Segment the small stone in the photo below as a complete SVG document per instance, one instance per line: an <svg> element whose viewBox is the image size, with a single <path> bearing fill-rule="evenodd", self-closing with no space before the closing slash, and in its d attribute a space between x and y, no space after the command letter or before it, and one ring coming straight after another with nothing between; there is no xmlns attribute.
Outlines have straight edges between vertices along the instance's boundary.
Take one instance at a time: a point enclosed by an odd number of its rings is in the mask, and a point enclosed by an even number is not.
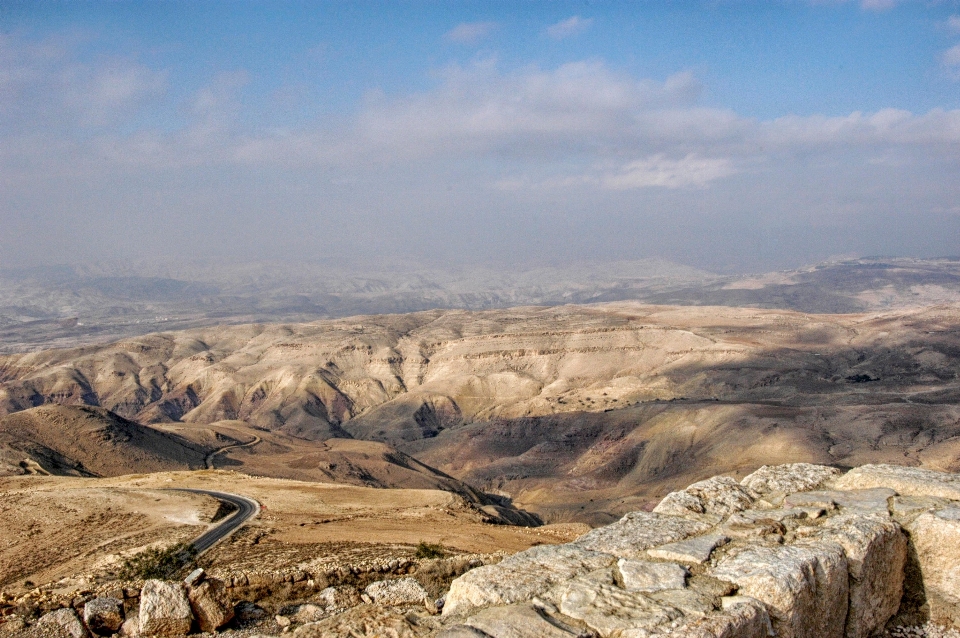
<svg viewBox="0 0 960 638"><path fill-rule="evenodd" d="M108 634L116 632L124 622L123 607L123 600L116 598L100 597L86 603L83 609L83 620L90 631L100 634Z"/></svg>
<svg viewBox="0 0 960 638"><path fill-rule="evenodd" d="M319 592L314 599L317 605L327 612L356 606L362 602L360 595L354 587L348 585L344 586L328 587Z"/></svg>
<svg viewBox="0 0 960 638"><path fill-rule="evenodd" d="M37 629L56 635L62 635L71 638L87 638L88 632L81 622L75 611L71 608L63 608L48 613L40 618L36 624Z"/></svg>
<svg viewBox="0 0 960 638"><path fill-rule="evenodd" d="M400 579L377 581L369 585L363 592L376 604L391 606L413 604L421 604L429 598L428 593L414 578L407 577Z"/></svg>
<svg viewBox="0 0 960 638"><path fill-rule="evenodd" d="M276 615L275 620L276 624L282 629L290 626L292 621L286 616L280 615Z"/></svg>
<svg viewBox="0 0 960 638"><path fill-rule="evenodd" d="M205 576L205 572L203 568L197 568L190 573L184 580L185 586L190 587L197 585L202 581Z"/></svg>

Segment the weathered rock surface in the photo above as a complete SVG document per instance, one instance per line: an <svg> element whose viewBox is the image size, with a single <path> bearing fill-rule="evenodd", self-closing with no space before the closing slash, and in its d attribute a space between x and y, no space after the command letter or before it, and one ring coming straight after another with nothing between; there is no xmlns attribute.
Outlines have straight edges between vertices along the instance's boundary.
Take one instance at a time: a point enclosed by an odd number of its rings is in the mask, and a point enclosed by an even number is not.
<svg viewBox="0 0 960 638"><path fill-rule="evenodd" d="M213 632L231 621L234 616L233 603L223 583L217 579L207 578L198 584L189 588L188 599L194 615L201 630L205 632Z"/></svg>
<svg viewBox="0 0 960 638"><path fill-rule="evenodd" d="M85 638L89 635L86 629L73 609L63 608L51 612L41 617L36 624L37 629L42 633L52 637Z"/></svg>
<svg viewBox="0 0 960 638"><path fill-rule="evenodd" d="M777 636L788 638L807 636L834 637L839 638L844 635L844 626L848 604L848 589L847 562L842 547L834 543L820 542L801 545L750 547L721 561L712 576L737 584L741 594L756 598L767 606Z"/></svg>
<svg viewBox="0 0 960 638"><path fill-rule="evenodd" d="M491 566L478 568L453 581L443 618L454 625L441 634L445 638L571 636L585 627L598 635L625 638L679 637L690 638L867 638L881 633L903 604L918 606L920 624L928 618L942 625L958 624L960 617L960 499L949 498L955 475L891 466L871 466L849 480L834 468L801 464L761 468L738 485L725 476L706 480L671 495L651 513L633 512L608 527L595 529L568 545L534 548Z"/></svg>
<svg viewBox="0 0 960 638"><path fill-rule="evenodd" d="M907 538L898 524L885 516L846 513L827 520L819 530L819 538L835 542L844 548L849 572L849 606L845 635L849 638L865 638L882 629L887 620L897 612L903 592L904 571L907 554Z"/></svg>
<svg viewBox="0 0 960 638"><path fill-rule="evenodd" d="M145 635L166 636L179 636L189 632L193 621L193 614L185 589L181 584L157 580L146 580L141 591L139 615L139 631Z"/></svg>
<svg viewBox="0 0 960 638"><path fill-rule="evenodd" d="M654 558L688 564L701 564L707 561L715 548L728 542L729 538L723 534L710 534L696 537L673 543L669 543L648 551L649 555Z"/></svg>
<svg viewBox="0 0 960 638"><path fill-rule="evenodd" d="M709 523L677 516L667 515L659 513L632 512L610 525L592 530L571 544L585 549L614 555L620 558L642 558L644 550L681 540L707 531L712 528Z"/></svg>
<svg viewBox="0 0 960 638"><path fill-rule="evenodd" d="M390 606L417 604L423 604L429 597L428 593L414 578L406 578L377 581L369 585L363 592L376 604Z"/></svg>
<svg viewBox="0 0 960 638"><path fill-rule="evenodd" d="M943 472L918 468L887 465L866 465L853 469L836 481L834 487L839 490L866 489L880 487L890 488L903 496L926 496L939 497L954 500L960 500L960 476Z"/></svg>
<svg viewBox="0 0 960 638"><path fill-rule="evenodd" d="M444 616L453 615L470 609L525 602L559 584L583 574L613 565L618 560L615 556L585 548L575 543L565 545L537 546L509 557L496 565L479 567L454 580L447 595L443 611Z"/></svg>
<svg viewBox="0 0 960 638"><path fill-rule="evenodd" d="M306 624L299 627L290 634L295 638L332 638L336 637L363 638L422 638L436 634L437 627L419 622L417 618L401 608L372 605L360 605L344 612L324 619L320 621Z"/></svg>
<svg viewBox="0 0 960 638"><path fill-rule="evenodd" d="M483 610L469 619L468 624L453 628L449 633L439 634L444 638L485 638L489 637L502 638L569 638L578 637L582 635L577 629L548 616L535 606L528 604L522 604Z"/></svg>
<svg viewBox="0 0 960 638"><path fill-rule="evenodd" d="M90 631L99 634L110 634L119 630L124 621L123 606L123 601L117 598L99 597L86 603L83 610L83 620Z"/></svg>
<svg viewBox="0 0 960 638"><path fill-rule="evenodd" d="M718 476L695 483L680 491L669 494L653 509L654 513L682 516L693 514L703 514L725 516L744 510L753 504L754 499L747 490L733 478L725 476Z"/></svg>
<svg viewBox="0 0 960 638"><path fill-rule="evenodd" d="M960 508L952 507L943 510L924 513L915 519L908 527L911 539L922 576L924 590L931 620L949 626L960 627Z"/></svg>
<svg viewBox="0 0 960 638"><path fill-rule="evenodd" d="M805 463L790 464L773 466L763 466L742 480L740 484L758 496L773 493L789 493L812 490L818 488L826 482L841 475L840 470L830 467Z"/></svg>
<svg viewBox="0 0 960 638"><path fill-rule="evenodd" d="M617 564L624 588L628 591L643 592L653 592L665 589L682 589L686 584L687 570L674 563L663 563L620 559Z"/></svg>

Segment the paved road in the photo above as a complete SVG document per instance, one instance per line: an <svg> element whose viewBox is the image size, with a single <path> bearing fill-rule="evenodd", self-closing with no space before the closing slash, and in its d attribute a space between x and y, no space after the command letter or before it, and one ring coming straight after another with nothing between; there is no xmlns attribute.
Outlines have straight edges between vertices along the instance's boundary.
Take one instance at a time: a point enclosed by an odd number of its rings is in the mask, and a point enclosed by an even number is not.
<svg viewBox="0 0 960 638"><path fill-rule="evenodd" d="M254 439L246 443L229 445L210 452L205 458L205 465L207 469L215 469L214 460L213 462L214 457L229 450L247 447L251 447L260 443L262 438L254 435Z"/></svg>
<svg viewBox="0 0 960 638"><path fill-rule="evenodd" d="M235 506L237 510L221 521L214 527L208 530L192 542L198 553L202 553L209 549L221 540L232 533L250 519L259 514L260 506L256 500L241 495L198 489L174 488L178 491L188 492L210 496L218 500L229 503Z"/></svg>

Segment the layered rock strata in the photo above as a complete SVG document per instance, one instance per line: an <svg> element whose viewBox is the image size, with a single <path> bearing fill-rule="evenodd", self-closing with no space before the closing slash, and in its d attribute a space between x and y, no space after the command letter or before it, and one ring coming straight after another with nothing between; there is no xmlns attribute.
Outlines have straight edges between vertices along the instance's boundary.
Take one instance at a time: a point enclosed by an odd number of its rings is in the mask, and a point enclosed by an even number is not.
<svg viewBox="0 0 960 638"><path fill-rule="evenodd" d="M675 636L711 638L865 638L878 633L898 617L929 620L944 626L960 626L960 477L935 471L879 465L862 466L843 475L834 468L805 464L763 467L739 482L724 476L711 478L669 495L651 512L633 512L566 545L534 547L496 564L477 568L454 580L444 605L445 636L555 636L598 635L602 637L639 638Z"/></svg>

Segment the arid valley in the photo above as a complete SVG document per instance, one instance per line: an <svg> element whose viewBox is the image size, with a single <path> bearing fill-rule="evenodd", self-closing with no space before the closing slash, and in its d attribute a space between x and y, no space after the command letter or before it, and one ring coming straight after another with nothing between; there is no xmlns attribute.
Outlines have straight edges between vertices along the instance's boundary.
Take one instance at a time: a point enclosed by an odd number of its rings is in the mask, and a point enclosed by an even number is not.
<svg viewBox="0 0 960 638"><path fill-rule="evenodd" d="M0 492L4 543L0 550L0 581L11 618L81 592L109 588L126 560L140 552L190 541L230 511L210 495L175 491L187 488L241 494L260 503L259 514L199 559L207 572L234 586L233 593L282 618L325 586L366 586L377 574L410 572L433 597L442 596L456 575L530 547L571 542L591 529L610 525L629 512L650 512L667 494L718 474L741 480L763 466L809 463L841 469L888 464L948 472L960 471L960 305L916 302L896 281L877 281L888 307L846 314L812 314L786 308L652 304L639 301L370 315L307 322L221 325L134 336L115 341L9 354L0 358ZM774 288L773 306L792 276L763 277L733 290ZM869 300L881 294L859 286L847 298ZM436 547L440 559L420 560L417 547ZM277 622L270 615L247 623L262 628Z"/></svg>

